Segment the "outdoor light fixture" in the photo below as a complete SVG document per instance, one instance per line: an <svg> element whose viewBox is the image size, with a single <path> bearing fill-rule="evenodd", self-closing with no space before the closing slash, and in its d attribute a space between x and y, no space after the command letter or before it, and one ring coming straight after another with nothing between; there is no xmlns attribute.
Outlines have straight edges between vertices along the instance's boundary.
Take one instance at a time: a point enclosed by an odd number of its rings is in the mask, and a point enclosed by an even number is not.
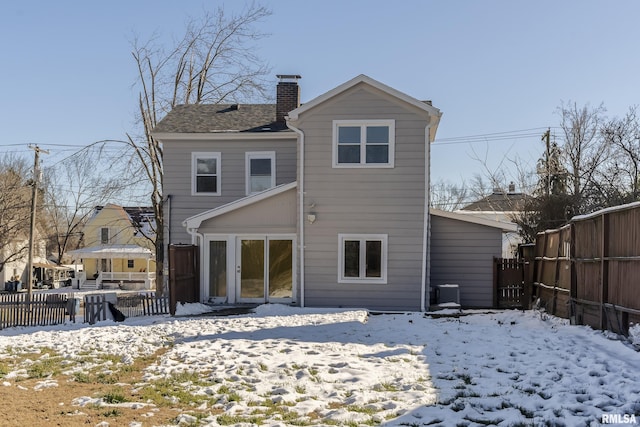
<svg viewBox="0 0 640 427"><path fill-rule="evenodd" d="M308 222L311 224L313 224L316 220L316 212L312 211L308 213L307 218ZM309 209L312 210L314 209L316 205L313 201L309 203Z"/></svg>

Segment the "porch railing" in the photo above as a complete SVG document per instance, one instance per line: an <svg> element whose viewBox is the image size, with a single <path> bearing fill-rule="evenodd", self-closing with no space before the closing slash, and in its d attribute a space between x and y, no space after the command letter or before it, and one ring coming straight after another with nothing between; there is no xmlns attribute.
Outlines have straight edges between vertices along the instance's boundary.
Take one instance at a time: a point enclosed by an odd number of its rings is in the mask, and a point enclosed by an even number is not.
<svg viewBox="0 0 640 427"><path fill-rule="evenodd" d="M156 281L156 272L100 272L97 277L90 276L89 281L95 280L93 287L99 289L103 288L105 283L116 283L123 282L123 284L130 283L144 283L144 289L154 289ZM87 286L88 279L85 271L77 274L77 287L81 289Z"/></svg>

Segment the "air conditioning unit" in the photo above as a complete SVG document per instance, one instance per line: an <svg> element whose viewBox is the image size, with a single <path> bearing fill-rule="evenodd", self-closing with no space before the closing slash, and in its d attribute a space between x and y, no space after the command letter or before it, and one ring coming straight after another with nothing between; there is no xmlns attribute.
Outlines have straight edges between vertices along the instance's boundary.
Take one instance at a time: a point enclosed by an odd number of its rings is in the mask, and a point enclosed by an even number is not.
<svg viewBox="0 0 640 427"><path fill-rule="evenodd" d="M436 295L437 305L442 306L452 306L450 307L460 306L460 299L459 284L445 284L443 285L436 285Z"/></svg>

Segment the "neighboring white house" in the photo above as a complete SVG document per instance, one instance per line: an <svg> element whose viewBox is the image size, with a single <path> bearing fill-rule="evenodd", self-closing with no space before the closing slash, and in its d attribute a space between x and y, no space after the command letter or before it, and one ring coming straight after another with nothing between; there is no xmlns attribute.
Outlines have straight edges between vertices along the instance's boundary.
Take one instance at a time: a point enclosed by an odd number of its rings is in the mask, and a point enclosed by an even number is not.
<svg viewBox="0 0 640 427"><path fill-rule="evenodd" d="M27 237L22 239L15 239L0 251L0 259L3 261L10 257L10 260L5 263L0 275L2 282L2 289L8 290L16 290L15 284L12 289L8 282L19 282L19 287L26 290L28 286L28 249L29 241ZM58 279L62 278L62 272L69 270L47 260L46 255L46 241L38 237L37 231L34 241L33 256L33 266L34 270L32 276L34 286L59 286Z"/></svg>

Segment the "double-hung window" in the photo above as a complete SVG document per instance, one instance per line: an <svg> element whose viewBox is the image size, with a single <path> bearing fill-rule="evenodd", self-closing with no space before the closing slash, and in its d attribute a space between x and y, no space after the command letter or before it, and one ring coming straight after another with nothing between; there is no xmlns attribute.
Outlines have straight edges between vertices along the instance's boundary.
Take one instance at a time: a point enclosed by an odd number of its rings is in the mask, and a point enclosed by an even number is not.
<svg viewBox="0 0 640 427"><path fill-rule="evenodd" d="M334 120L333 125L333 167L394 167L395 132L395 120Z"/></svg>
<svg viewBox="0 0 640 427"><path fill-rule="evenodd" d="M192 155L192 195L220 195L221 191L221 154L218 152L194 152Z"/></svg>
<svg viewBox="0 0 640 427"><path fill-rule="evenodd" d="M247 152L245 156L246 184L246 194L248 195L257 193L268 189L274 187L276 182L275 171L275 152Z"/></svg>
<svg viewBox="0 0 640 427"><path fill-rule="evenodd" d="M387 242L388 238L386 234L339 234L339 262L338 283L381 283L383 284L387 282Z"/></svg>
<svg viewBox="0 0 640 427"><path fill-rule="evenodd" d="M105 227L102 227L100 230L100 243L103 244L109 244L110 242L110 232L109 228Z"/></svg>

